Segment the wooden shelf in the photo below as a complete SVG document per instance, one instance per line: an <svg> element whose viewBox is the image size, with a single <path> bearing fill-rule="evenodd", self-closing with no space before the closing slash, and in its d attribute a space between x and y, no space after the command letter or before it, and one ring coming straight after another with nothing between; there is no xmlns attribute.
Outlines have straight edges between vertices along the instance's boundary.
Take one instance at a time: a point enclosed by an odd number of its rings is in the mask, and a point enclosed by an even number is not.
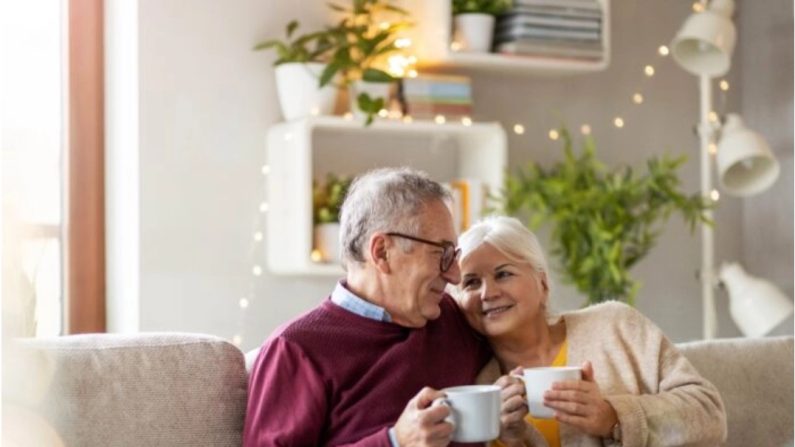
<svg viewBox="0 0 795 447"><path fill-rule="evenodd" d="M589 73L603 70L608 67L610 60L610 0L598 0L603 8L602 41L605 56L600 60L587 60L550 58L492 53L455 52L450 49L453 24L450 0L403 0L403 4L411 13L415 25L409 32L414 43L412 48L420 61L420 67L455 67L514 74L552 75Z"/></svg>
<svg viewBox="0 0 795 447"><path fill-rule="evenodd" d="M267 218L266 254L269 270L274 274L340 276L344 273L339 265L316 263L311 260L313 224L312 213L312 180L324 180L326 173L353 175L378 167L409 166L427 171L436 181L445 182L455 179L476 179L484 182L496 191L502 186L504 173L507 166L507 142L505 132L499 123L445 124L423 121L408 123L392 120L380 120L366 128L359 122L338 117L318 117L277 124L269 129L267 140L267 162L270 167L267 183L269 208Z"/></svg>

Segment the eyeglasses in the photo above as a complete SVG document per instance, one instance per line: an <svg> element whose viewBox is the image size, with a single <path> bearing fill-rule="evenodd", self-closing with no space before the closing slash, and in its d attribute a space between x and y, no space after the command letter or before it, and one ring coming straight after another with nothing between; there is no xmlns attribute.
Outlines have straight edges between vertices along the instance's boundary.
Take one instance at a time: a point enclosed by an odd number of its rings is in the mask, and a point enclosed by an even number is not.
<svg viewBox="0 0 795 447"><path fill-rule="evenodd" d="M453 243L448 241L438 242L424 239L413 236L395 232L388 232L386 235L403 238L422 243L438 247L443 250L440 262L440 269L441 273L446 273L452 266L461 252Z"/></svg>

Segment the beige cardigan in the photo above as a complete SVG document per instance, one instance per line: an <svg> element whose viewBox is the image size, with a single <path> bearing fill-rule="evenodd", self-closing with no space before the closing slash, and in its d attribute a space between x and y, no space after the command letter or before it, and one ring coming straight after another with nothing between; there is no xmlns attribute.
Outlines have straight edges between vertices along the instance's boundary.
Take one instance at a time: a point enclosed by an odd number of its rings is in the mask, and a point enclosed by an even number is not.
<svg viewBox="0 0 795 447"><path fill-rule="evenodd" d="M579 366L586 360L592 361L596 381L603 395L616 410L622 428L623 446L715 446L725 440L727 431L724 406L717 389L699 374L691 364L664 335L660 329L634 308L618 302L607 302L561 315L565 321L568 341L567 364ZM592 446L615 445L614 442L587 435L571 426L560 424L561 446ZM479 383L492 383L500 376L499 366L494 358L477 377ZM528 444L539 447L548 445L534 428L528 427Z"/></svg>

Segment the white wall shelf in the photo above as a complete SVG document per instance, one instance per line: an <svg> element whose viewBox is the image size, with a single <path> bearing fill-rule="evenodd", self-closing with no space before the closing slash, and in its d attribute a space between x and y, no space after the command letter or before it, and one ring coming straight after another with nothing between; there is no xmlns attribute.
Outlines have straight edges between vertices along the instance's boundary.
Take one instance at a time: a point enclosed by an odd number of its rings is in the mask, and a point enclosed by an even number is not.
<svg viewBox="0 0 795 447"><path fill-rule="evenodd" d="M403 0L403 4L411 13L415 25L409 32L414 43L413 47L421 67L456 67L515 74L554 75L569 74L580 74L601 71L608 67L610 60L610 0L598 0L603 9L602 36L602 43L604 50L603 58L599 60L583 60L514 55L507 55L496 53L478 53L456 52L451 50L451 39L453 28L451 0Z"/></svg>
<svg viewBox="0 0 795 447"><path fill-rule="evenodd" d="M269 207L267 218L266 255L269 269L273 274L342 276L343 272L339 265L316 263L311 260L313 224L312 217L312 179L323 181L327 173L342 175L353 175L378 167L409 166L424 170L437 181L446 182L455 179L474 179L483 181L495 192L501 187L507 163L507 144L505 132L499 123L448 124L420 121L409 123L390 120L376 121L371 127L363 127L361 122L335 117L318 117L277 124L269 129L267 139L267 162L270 168L267 182Z"/></svg>

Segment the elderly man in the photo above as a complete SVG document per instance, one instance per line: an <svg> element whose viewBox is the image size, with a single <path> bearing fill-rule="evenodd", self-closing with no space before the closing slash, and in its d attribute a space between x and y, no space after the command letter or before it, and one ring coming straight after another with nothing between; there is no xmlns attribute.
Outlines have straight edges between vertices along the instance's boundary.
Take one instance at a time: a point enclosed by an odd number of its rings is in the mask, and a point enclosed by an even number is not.
<svg viewBox="0 0 795 447"><path fill-rule="evenodd" d="M444 292L447 284L459 284L460 272L457 263L456 235L447 203L450 194L424 174L407 168L374 170L355 180L341 210L342 260L348 274L317 308L275 331L265 343L250 376L248 405L244 431L244 447L279 445L292 446L344 445L381 446L448 445L454 427L443 420L450 412L446 406L431 406L434 399L443 396L440 388L471 383L491 355L488 346L473 334L454 301Z"/></svg>

